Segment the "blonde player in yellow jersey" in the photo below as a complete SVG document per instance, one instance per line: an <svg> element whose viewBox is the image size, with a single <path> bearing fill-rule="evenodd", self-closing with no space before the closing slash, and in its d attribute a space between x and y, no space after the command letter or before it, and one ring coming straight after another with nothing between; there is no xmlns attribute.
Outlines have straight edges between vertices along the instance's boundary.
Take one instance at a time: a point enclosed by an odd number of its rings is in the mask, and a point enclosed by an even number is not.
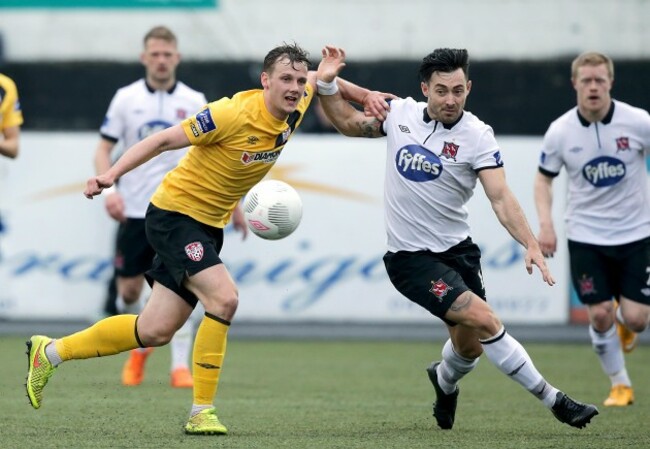
<svg viewBox="0 0 650 449"><path fill-rule="evenodd" d="M134 145L106 172L88 180L84 194L90 199L111 186L123 174L165 151L192 146L176 168L169 172L152 198L146 217L147 236L156 253L152 268L146 275L153 284L151 296L141 314L109 317L78 333L55 340L44 336L34 336L27 342L29 362L27 392L33 408L41 407L43 389L56 367L63 361L111 355L139 347L161 346L167 343L188 318L199 300L206 312L196 335L193 352L193 403L185 431L189 434L226 434L228 429L218 420L213 403L226 350L227 333L238 304L237 287L219 256L223 241L223 229L241 197L268 172L301 122L308 107L318 89L315 72L309 71L308 53L294 44L276 47L265 56L261 78L262 89L246 91L211 103L197 114ZM337 86L345 98L363 106L368 113L382 120L389 106L385 99L391 95L370 91L340 79ZM331 86L321 86L322 93L331 91Z"/></svg>

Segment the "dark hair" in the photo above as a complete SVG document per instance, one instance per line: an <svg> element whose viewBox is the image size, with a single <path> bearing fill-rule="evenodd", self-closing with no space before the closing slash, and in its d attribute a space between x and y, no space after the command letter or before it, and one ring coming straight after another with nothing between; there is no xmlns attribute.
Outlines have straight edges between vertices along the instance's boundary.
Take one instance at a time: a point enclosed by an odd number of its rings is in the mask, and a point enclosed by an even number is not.
<svg viewBox="0 0 650 449"><path fill-rule="evenodd" d="M263 71L269 73L272 71L274 65L280 58L287 58L290 64L295 67L295 64L300 63L304 64L310 69L311 64L308 58L309 56L308 52L304 50L295 43L289 44L284 43L283 45L276 47L269 52L264 59L263 67Z"/></svg>
<svg viewBox="0 0 650 449"><path fill-rule="evenodd" d="M466 49L459 49L439 48L423 58L422 62L419 69L419 76L421 81L427 83L434 72L442 72L449 73L461 68L465 75L466 80L469 76L469 56Z"/></svg>

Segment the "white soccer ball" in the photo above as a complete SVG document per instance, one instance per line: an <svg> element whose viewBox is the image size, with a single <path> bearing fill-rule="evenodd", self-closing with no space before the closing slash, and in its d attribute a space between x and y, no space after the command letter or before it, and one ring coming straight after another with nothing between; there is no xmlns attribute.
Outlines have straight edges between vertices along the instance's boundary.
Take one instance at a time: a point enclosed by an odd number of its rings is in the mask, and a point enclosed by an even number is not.
<svg viewBox="0 0 650 449"><path fill-rule="evenodd" d="M248 227L256 235L267 240L278 240L290 235L299 225L302 215L302 202L296 190L287 183L277 180L266 180L258 183L246 195L243 205L244 214Z"/></svg>

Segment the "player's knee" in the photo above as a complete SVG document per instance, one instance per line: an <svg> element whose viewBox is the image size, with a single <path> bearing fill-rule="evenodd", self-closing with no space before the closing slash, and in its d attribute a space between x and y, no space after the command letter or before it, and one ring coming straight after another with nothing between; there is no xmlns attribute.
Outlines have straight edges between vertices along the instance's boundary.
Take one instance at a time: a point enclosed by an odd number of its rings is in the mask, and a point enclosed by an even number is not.
<svg viewBox="0 0 650 449"><path fill-rule="evenodd" d="M637 333L642 332L647 328L648 324L648 316L644 314L639 314L628 316L627 317L624 313L623 317L625 321L625 326L629 329Z"/></svg>
<svg viewBox="0 0 650 449"><path fill-rule="evenodd" d="M132 304L136 303L139 299L141 294L142 289L138 287L134 286L127 285L121 289L120 294L126 304Z"/></svg>
<svg viewBox="0 0 650 449"><path fill-rule="evenodd" d="M460 356L464 358L469 360L476 359L482 355L483 351L482 346L478 340L471 340L473 341L459 342L454 347L455 352Z"/></svg>
<svg viewBox="0 0 650 449"><path fill-rule="evenodd" d="M222 291L217 294L209 296L205 301L204 305L206 312L213 314L213 315L223 317L229 320L233 317L237 309L239 300L238 299L238 292L236 288L226 290Z"/></svg>
<svg viewBox="0 0 650 449"><path fill-rule="evenodd" d="M162 346L170 342L175 333L175 329L169 328L159 327L154 328L150 328L138 329L138 334L139 338L143 345L147 347L151 347Z"/></svg>
<svg viewBox="0 0 650 449"><path fill-rule="evenodd" d="M612 327L613 323L613 308L602 305L596 306L590 306L589 311L590 321L593 328L599 332L603 333Z"/></svg>

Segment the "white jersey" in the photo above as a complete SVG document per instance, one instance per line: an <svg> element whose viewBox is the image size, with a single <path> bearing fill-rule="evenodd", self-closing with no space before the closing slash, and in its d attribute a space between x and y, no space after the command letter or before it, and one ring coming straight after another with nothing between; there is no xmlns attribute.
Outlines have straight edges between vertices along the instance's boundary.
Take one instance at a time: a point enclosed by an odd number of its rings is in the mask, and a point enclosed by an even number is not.
<svg viewBox="0 0 650 449"><path fill-rule="evenodd" d="M438 253L443 252L467 238L470 233L466 204L472 196L478 177L477 172L482 169L502 167L499 147L494 137L492 129L470 112L464 111L459 121L451 126L430 119L426 111L426 103L407 98L391 101L391 109L382 129L387 136L387 158L384 195L388 250L393 252L427 250Z"/></svg>
<svg viewBox="0 0 650 449"><path fill-rule="evenodd" d="M614 99L608 115L600 122L590 123L580 116L576 107L568 111L551 124L544 138L539 167L540 172L548 176L555 176L565 167L567 171L569 188L565 219L568 239L580 242L599 245L618 245L632 242L650 236L650 194L645 156L650 149L650 115L645 111Z"/></svg>
<svg viewBox="0 0 650 449"><path fill-rule="evenodd" d="M141 140L154 133L179 123L186 118L194 114L207 104L204 94L190 88L182 82L177 82L170 91L154 90L148 85L143 78L118 90L110 103L106 116L100 130L102 137L115 142L120 141L126 150ZM117 188L123 198L125 206L125 215L130 218L144 218L151 197L167 172L174 168L185 154L187 149L165 152L127 173L118 180Z"/></svg>

